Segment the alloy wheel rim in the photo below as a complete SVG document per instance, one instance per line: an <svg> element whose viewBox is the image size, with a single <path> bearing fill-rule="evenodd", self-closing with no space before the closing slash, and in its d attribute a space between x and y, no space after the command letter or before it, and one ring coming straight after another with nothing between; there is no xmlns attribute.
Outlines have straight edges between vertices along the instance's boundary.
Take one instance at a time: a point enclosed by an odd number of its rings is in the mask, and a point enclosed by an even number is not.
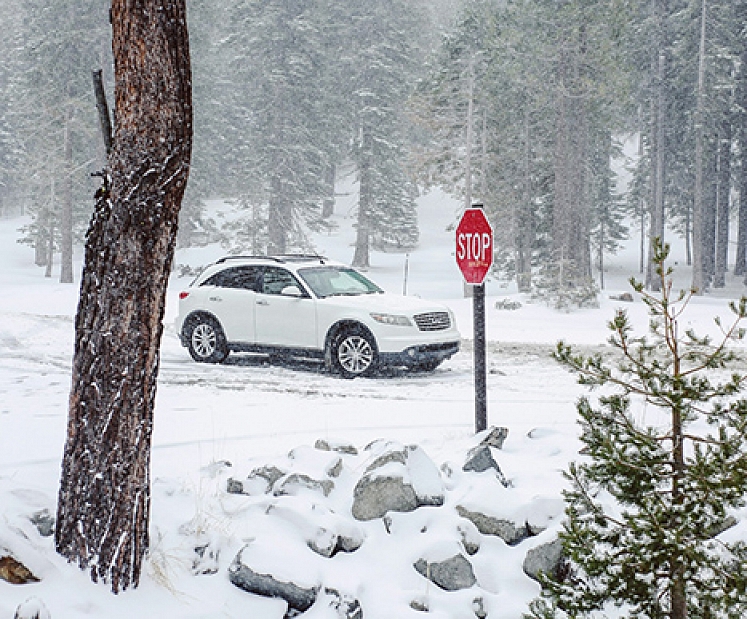
<svg viewBox="0 0 747 619"><path fill-rule="evenodd" d="M338 358L341 365L346 371L355 374L359 374L366 371L371 365L373 361L374 353L370 343L364 338L360 336L351 336L344 339L339 348L338 353Z"/></svg>
<svg viewBox="0 0 747 619"><path fill-rule="evenodd" d="M208 357L214 353L216 345L216 336L215 331L210 325L204 324L200 324L193 330L192 337L192 345L197 354L201 357Z"/></svg>

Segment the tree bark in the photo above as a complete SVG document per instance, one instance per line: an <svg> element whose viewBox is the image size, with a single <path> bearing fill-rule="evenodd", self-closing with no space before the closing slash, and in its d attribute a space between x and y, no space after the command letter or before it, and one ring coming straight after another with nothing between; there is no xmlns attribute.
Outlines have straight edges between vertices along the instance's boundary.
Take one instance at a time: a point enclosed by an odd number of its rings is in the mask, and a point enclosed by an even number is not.
<svg viewBox="0 0 747 619"><path fill-rule="evenodd" d="M591 251L590 247L588 166L589 122L583 72L587 42L585 29L581 26L560 50L558 65L558 79L560 86L556 95L556 137L554 155L554 188L552 242L554 260L560 265L564 280L559 283L565 287L591 277Z"/></svg>
<svg viewBox="0 0 747 619"><path fill-rule="evenodd" d="M64 160L60 217L60 283L73 283L73 195L72 180L73 154L71 134L71 128L73 112L72 106L68 105L65 113L63 146L64 154Z"/></svg>
<svg viewBox="0 0 747 619"><path fill-rule="evenodd" d="M654 10L659 27L652 65L652 71L654 78L654 91L652 95L652 114L651 131L653 144L651 159L652 170L651 207L649 242L649 258L647 262L646 281L647 287L655 291L659 290L660 282L656 274L653 260L655 239L664 241L665 221L665 205L664 190L666 169L666 111L667 97L666 90L667 60L666 47L668 40L668 0L653 0Z"/></svg>
<svg viewBox="0 0 747 619"><path fill-rule="evenodd" d="M532 241L535 235L533 223L532 194L532 184L531 135L528 110L524 114L523 140L524 138L522 165L522 201L516 209L516 271L517 285L519 292L527 293L531 291L532 281Z"/></svg>
<svg viewBox="0 0 747 619"><path fill-rule="evenodd" d="M707 287L707 231L705 193L705 134L704 124L705 66L706 22L706 1L703 0L701 6L701 33L700 37L697 88L697 101L695 113L694 131L695 135L695 180L693 214L693 255L692 286L697 294L702 294Z"/></svg>
<svg viewBox="0 0 747 619"><path fill-rule="evenodd" d="M737 246L734 270L734 275L741 276L747 274L747 157L741 156L741 163L738 167L736 173L737 178L736 183L739 190L738 224L737 235ZM743 36L737 77L736 98L737 107L741 110L737 113L736 136L742 153L747 152L747 112L744 107L747 102L747 41ZM747 27L747 7L743 2L738 5L738 17L743 27Z"/></svg>
<svg viewBox="0 0 747 619"><path fill-rule="evenodd" d="M79 303L75 325L75 347L67 433L59 494L55 537L57 552L89 571L93 580L109 582L114 593L138 584L143 558L147 549L150 502L150 448L165 294L176 236L178 214L189 171L192 140L191 78L185 0L112 0L112 15L117 127L109 163L111 179L110 192L102 192L89 228Z"/></svg>
<svg viewBox="0 0 747 619"><path fill-rule="evenodd" d="M362 128L361 161L359 175L359 197L356 242L352 265L359 268L368 268L370 264L370 219L372 215L374 195L371 160L372 156L373 140L371 132L367 127Z"/></svg>
<svg viewBox="0 0 747 619"><path fill-rule="evenodd" d="M103 70L99 69L92 72L92 76L93 86L102 137L107 156L111 153L113 140L112 133L112 125L106 96L103 81Z"/></svg>
<svg viewBox="0 0 747 619"><path fill-rule="evenodd" d="M271 180L272 191L269 201L268 224L268 253L272 255L282 255L287 253L287 248L288 234L291 228L292 218L292 208L290 203L283 191L282 182L279 176L275 176Z"/></svg>
<svg viewBox="0 0 747 619"><path fill-rule="evenodd" d="M725 275L728 268L730 206L731 174L731 155L732 127L730 119L725 119L721 124L721 129L719 138L718 161L717 203L716 238L716 248L714 272L714 288L721 288L725 286Z"/></svg>
<svg viewBox="0 0 747 619"><path fill-rule="evenodd" d="M335 198L336 164L330 163L324 168L325 184L328 192L323 200L321 217L326 220L334 214Z"/></svg>

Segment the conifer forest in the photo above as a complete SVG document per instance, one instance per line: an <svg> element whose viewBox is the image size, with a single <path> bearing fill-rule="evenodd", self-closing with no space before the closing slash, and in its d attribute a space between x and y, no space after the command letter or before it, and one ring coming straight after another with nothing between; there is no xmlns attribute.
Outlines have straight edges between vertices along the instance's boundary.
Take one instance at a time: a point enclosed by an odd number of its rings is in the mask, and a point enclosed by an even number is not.
<svg viewBox="0 0 747 619"><path fill-rule="evenodd" d="M640 239L640 268L647 286L657 288L651 248L658 237L685 249L698 293L724 286L727 277L747 274L747 0L242 0L190 0L187 4L193 78L194 142L189 182L180 215L179 245L185 247L207 237L220 240L228 250L250 253L312 251L305 231L324 229L334 208L335 179L344 172L358 179L357 238L350 257L353 265L367 267L371 248L403 252L419 243L415 197L437 186L468 203L483 203L496 232L495 274L527 292L542 288L579 289L603 286L604 261L624 239ZM91 73L101 71L110 102L113 83L109 3L105 0L2 0L0 10L0 215L31 215L18 240L33 247L36 264L64 282L73 282L73 250L82 246L99 181L90 175L105 166L106 154L96 109ZM219 228L205 213L207 199L233 200L243 215L229 227Z"/></svg>

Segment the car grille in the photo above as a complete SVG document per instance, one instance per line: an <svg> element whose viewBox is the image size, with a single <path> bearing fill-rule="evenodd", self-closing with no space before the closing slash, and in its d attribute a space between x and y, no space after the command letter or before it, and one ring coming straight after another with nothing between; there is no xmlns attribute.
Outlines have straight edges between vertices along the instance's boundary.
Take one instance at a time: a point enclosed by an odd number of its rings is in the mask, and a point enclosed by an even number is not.
<svg viewBox="0 0 747 619"><path fill-rule="evenodd" d="M437 331L449 329L451 325L450 317L448 312L430 312L432 313L419 314L414 316L415 321L420 331Z"/></svg>

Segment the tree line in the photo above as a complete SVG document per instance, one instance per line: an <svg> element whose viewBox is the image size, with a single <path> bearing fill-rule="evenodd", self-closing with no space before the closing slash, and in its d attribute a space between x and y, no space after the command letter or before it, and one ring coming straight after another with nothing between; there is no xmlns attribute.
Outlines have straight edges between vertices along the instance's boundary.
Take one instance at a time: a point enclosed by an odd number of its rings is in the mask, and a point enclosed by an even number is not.
<svg viewBox="0 0 747 619"><path fill-rule="evenodd" d="M496 229L496 269L524 291L550 290L553 295L588 293L596 271L602 286L605 260L632 233L640 236L641 266L648 286L657 287L651 259L654 238L682 243L693 270L693 286L701 291L724 285L727 271L745 276L747 259L747 115L744 108L747 91L747 0L465 0L449 12L448 3L398 0L335 2L331 0L234 0L230 2L189 1L194 79L194 153L190 180L180 219L180 244L189 245L198 233L222 239L228 250L279 253L311 249L305 230L330 227L337 169L353 166L358 180L357 236L352 263L367 266L371 249L406 250L418 245L418 225L414 199L420 191L443 186L465 203L483 202ZM50 270L54 255L61 254L63 281L72 281L71 249L90 216L94 184L87 175L104 161L90 82L91 69L102 68L112 87L106 0L62 1L50 7L38 0L8 0L0 10L7 35L0 43L0 204L6 213L21 203L32 217L22 239L36 247L36 262ZM243 214L229 229L217 230L205 213L205 201L212 197L233 199ZM638 145L624 187L618 180L623 140ZM729 241L736 239L735 261L729 265Z"/></svg>

